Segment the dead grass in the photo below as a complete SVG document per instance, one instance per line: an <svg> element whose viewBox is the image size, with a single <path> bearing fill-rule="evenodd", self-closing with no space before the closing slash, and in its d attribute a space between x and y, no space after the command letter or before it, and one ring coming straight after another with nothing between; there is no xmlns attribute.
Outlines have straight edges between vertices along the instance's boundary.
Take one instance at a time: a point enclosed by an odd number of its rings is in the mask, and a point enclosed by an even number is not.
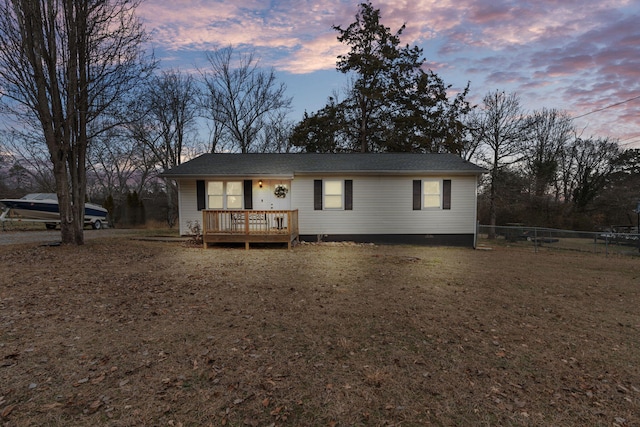
<svg viewBox="0 0 640 427"><path fill-rule="evenodd" d="M402 246L303 245L291 251L279 249L199 249L176 243L136 241L120 237L89 241L84 247L1 246L0 252L0 421L6 426L144 426L214 426L491 425L576 425L628 426L640 424L640 370L638 295L639 259L503 248L490 251Z"/></svg>

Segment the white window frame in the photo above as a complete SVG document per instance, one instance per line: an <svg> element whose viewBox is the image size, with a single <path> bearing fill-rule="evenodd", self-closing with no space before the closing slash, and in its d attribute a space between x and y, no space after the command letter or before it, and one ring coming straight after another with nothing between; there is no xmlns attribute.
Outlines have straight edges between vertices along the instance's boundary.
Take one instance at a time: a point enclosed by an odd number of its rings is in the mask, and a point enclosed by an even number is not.
<svg viewBox="0 0 640 427"><path fill-rule="evenodd" d="M207 208L210 209L233 210L239 210L243 209L244 198L243 195L244 190L243 181L207 181ZM222 192L220 193L211 193L210 191L212 184L221 184ZM237 184L240 192L239 194L228 194L229 187L233 188L233 184ZM219 198L221 202L221 206L212 206L212 197ZM234 203L234 198L239 199L240 206L228 207Z"/></svg>
<svg viewBox="0 0 640 427"><path fill-rule="evenodd" d="M442 197L443 187L442 180L436 179L427 179L422 181L421 197L422 209L427 210L434 210L442 208ZM433 192L426 192L432 186L428 184L437 184L437 193ZM435 197L437 197L438 201L437 206L432 202L435 201ZM427 203L427 198L432 199L431 203Z"/></svg>
<svg viewBox="0 0 640 427"><path fill-rule="evenodd" d="M206 191L207 209L224 209L224 181L207 181L206 186ZM220 186L220 192L212 192L213 188L212 188L215 184L217 187L218 183ZM212 199L213 200L219 201L219 206L216 205L216 203L212 203Z"/></svg>
<svg viewBox="0 0 640 427"><path fill-rule="evenodd" d="M344 180L329 180L323 179L323 192L322 196L323 208L325 210L344 210ZM335 186L339 187L339 192L328 192L327 188L335 187ZM339 201L339 205L336 205L335 201Z"/></svg>
<svg viewBox="0 0 640 427"><path fill-rule="evenodd" d="M225 204L226 209L243 209L243 181L229 181L225 183ZM230 193L231 189L235 186L237 186L237 190L238 192Z"/></svg>

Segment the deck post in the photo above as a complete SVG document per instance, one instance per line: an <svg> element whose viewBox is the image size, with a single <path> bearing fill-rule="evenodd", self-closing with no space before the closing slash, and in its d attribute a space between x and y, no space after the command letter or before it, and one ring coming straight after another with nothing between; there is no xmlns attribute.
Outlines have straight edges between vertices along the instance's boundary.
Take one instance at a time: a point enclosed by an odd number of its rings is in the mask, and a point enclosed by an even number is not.
<svg viewBox="0 0 640 427"><path fill-rule="evenodd" d="M202 231L201 229L202 237L203 249L207 249L206 237L208 230L208 225L207 221L208 219L206 210L202 210Z"/></svg>

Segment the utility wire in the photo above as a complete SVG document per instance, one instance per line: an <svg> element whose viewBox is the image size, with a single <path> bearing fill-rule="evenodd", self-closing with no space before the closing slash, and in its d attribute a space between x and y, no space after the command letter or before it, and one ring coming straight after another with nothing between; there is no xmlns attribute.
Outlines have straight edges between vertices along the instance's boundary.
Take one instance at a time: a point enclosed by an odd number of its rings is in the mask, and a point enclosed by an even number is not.
<svg viewBox="0 0 640 427"><path fill-rule="evenodd" d="M634 140L627 142L623 144L617 144L621 147L623 147L638 143L640 143L640 139L636 140Z"/></svg>
<svg viewBox="0 0 640 427"><path fill-rule="evenodd" d="M627 141L631 139L640 138L640 135L636 135L622 139L618 140L618 142L622 142Z"/></svg>
<svg viewBox="0 0 640 427"><path fill-rule="evenodd" d="M635 100L640 98L640 94L639 96L634 97L620 102L609 105L599 109L594 110L590 112L574 117L572 118L574 119L581 118L591 114L605 110L625 103Z"/></svg>

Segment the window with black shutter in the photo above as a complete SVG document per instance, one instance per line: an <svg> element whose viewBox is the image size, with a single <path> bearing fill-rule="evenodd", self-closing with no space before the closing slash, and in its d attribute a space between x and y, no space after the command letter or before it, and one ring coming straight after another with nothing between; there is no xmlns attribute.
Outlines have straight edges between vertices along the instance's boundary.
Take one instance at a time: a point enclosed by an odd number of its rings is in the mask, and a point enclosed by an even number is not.
<svg viewBox="0 0 640 427"><path fill-rule="evenodd" d="M451 180L443 180L443 186L442 205L442 209L446 210L450 210L451 208Z"/></svg>
<svg viewBox="0 0 640 427"><path fill-rule="evenodd" d="M206 202L205 181L203 180L197 180L196 182L197 204L197 210L200 211L205 209L206 207Z"/></svg>
<svg viewBox="0 0 640 427"><path fill-rule="evenodd" d="M314 180L314 210L353 210L353 180Z"/></svg>
<svg viewBox="0 0 640 427"><path fill-rule="evenodd" d="M413 210L432 209L436 209L451 210L451 189L452 181L449 179L441 180L427 179L425 180L413 180L413 189L412 193L413 197Z"/></svg>
<svg viewBox="0 0 640 427"><path fill-rule="evenodd" d="M421 210L422 208L422 188L421 184L422 184L421 180L413 180L413 210Z"/></svg>
<svg viewBox="0 0 640 427"><path fill-rule="evenodd" d="M253 209L252 202L252 180L244 180L243 188L244 198L244 209L248 210L252 210Z"/></svg>
<svg viewBox="0 0 640 427"><path fill-rule="evenodd" d="M322 201L323 196L322 191L323 183L322 185L322 180L314 180L314 210L322 210L323 206Z"/></svg>

